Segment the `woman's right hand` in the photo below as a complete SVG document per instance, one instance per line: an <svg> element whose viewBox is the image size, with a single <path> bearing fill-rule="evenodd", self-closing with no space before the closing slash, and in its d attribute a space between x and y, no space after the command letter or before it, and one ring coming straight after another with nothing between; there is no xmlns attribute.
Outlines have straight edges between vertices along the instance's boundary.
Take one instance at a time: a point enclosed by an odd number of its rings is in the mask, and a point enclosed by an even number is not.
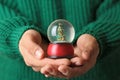
<svg viewBox="0 0 120 80"><path fill-rule="evenodd" d="M53 65L57 68L52 70L56 70L59 65L64 65L62 64L66 65L70 65L70 61L67 59L51 59L46 57L46 54L47 50L46 52L48 45L48 43L44 41L42 41L42 37L41 37L40 33L34 30L27 30L23 35L20 40L19 43L19 49L27 66L31 66L32 67L34 71L41 71L41 68L45 66L46 65L50 65L48 64Z"/></svg>

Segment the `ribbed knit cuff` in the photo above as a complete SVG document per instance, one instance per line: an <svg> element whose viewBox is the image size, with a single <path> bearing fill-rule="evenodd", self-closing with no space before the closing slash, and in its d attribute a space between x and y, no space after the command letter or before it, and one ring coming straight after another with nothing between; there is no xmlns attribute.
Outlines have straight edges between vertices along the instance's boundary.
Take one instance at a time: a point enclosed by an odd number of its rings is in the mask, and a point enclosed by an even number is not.
<svg viewBox="0 0 120 80"><path fill-rule="evenodd" d="M20 53L19 48L19 41L22 36L24 32L30 29L33 29L39 31L38 28L37 28L33 26L21 26L23 27L18 27L13 30L9 37L9 41L8 39L9 43L9 47L10 47L12 52L15 54L19 54Z"/></svg>

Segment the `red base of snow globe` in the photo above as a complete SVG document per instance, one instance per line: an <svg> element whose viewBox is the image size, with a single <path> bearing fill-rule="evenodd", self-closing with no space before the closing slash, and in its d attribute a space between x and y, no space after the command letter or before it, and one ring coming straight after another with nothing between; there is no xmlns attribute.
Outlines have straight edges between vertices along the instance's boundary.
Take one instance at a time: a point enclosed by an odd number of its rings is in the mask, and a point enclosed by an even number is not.
<svg viewBox="0 0 120 80"><path fill-rule="evenodd" d="M50 43L47 50L48 57L52 58L56 58L54 59L59 58L69 58L69 59L73 57L74 55L74 49L72 45L73 44L67 43Z"/></svg>

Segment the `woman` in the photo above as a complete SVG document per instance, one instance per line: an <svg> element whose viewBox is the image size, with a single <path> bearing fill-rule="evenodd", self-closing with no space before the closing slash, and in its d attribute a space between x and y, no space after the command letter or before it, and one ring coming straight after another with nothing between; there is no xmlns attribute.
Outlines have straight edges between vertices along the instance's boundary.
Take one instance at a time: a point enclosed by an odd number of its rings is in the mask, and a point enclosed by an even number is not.
<svg viewBox="0 0 120 80"><path fill-rule="evenodd" d="M119 58L120 56L119 52L120 48L120 14L120 0L64 0L14 0L16 1L10 0L0 0L0 54L0 63L1 61L0 68L0 76L1 80L56 80L66 78L70 78L74 80L114 80L112 79L118 80L120 79L119 75L120 69L119 70L120 65L118 63L120 62ZM75 57L69 60L67 59L50 59L46 57L46 49L49 42L47 41L46 32L49 24L56 19L63 19L67 20L73 24L75 31L76 36L73 42L74 46L74 51ZM71 64L75 64L72 67Z"/></svg>

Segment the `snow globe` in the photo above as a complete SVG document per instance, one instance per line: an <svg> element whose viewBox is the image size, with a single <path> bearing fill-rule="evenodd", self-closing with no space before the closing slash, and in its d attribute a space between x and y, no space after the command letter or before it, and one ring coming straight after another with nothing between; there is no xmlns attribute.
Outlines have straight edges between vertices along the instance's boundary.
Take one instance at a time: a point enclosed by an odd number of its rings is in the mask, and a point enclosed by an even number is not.
<svg viewBox="0 0 120 80"><path fill-rule="evenodd" d="M47 31L47 35L50 42L50 45L49 43L47 51L48 57L53 58L69 58L69 59L73 57L74 55L74 49L72 43L73 40L75 35L75 31L72 24L66 20L62 19L60 19L53 21L49 26Z"/></svg>

